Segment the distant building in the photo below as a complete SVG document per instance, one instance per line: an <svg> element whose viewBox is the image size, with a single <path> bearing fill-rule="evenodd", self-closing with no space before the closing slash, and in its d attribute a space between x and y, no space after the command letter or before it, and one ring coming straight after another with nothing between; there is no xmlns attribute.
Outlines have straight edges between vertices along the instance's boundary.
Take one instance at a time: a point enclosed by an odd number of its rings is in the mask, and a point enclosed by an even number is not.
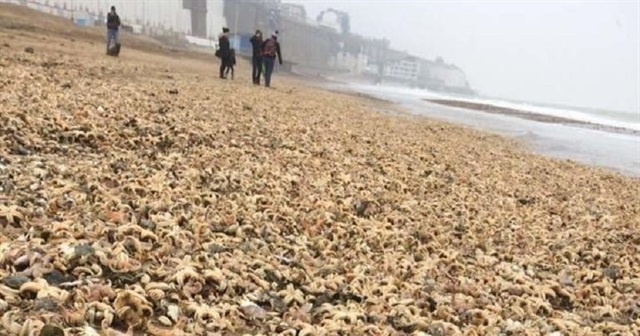
<svg viewBox="0 0 640 336"><path fill-rule="evenodd" d="M321 12L316 19L318 25L329 28L335 30L339 34L345 35L350 34L350 19L349 15L345 12L344 12L330 8Z"/></svg>
<svg viewBox="0 0 640 336"><path fill-rule="evenodd" d="M363 53L352 54L347 52L342 51L331 57L329 64L333 69L339 70L346 71L352 74L361 74L366 71L367 63L367 56Z"/></svg>
<svg viewBox="0 0 640 336"><path fill-rule="evenodd" d="M293 4L281 4L280 7L280 15L290 18L297 19L302 21L306 21L306 11L303 5Z"/></svg>
<svg viewBox="0 0 640 336"><path fill-rule="evenodd" d="M435 61L425 60L421 60L421 68L418 80L418 84L427 88L435 90L445 90L462 92L471 90L465 74L461 69L454 65L445 63L440 57Z"/></svg>
<svg viewBox="0 0 640 336"><path fill-rule="evenodd" d="M182 9L187 9L190 13L190 27L191 35L202 38L207 38L207 22L206 18L207 10L207 2L203 1L183 0Z"/></svg>
<svg viewBox="0 0 640 336"><path fill-rule="evenodd" d="M421 65L419 61L416 57L409 56L402 59L391 61L386 64L383 71L383 75L388 78L405 81L417 81L419 76L420 72Z"/></svg>
<svg viewBox="0 0 640 336"><path fill-rule="evenodd" d="M113 2L124 25L132 26L137 25L144 27L145 33L162 34L174 33L186 35L192 35L202 38L215 38L221 32L221 28L227 24L223 13L223 2L218 0L187 0L177 1L113 1ZM99 15L109 11L112 3L107 1L50 0L30 0L19 2L27 2L29 7L42 11L58 15L75 17L83 15L87 15L98 20ZM89 24L88 20L82 20L78 24ZM0 0L2 2L8 2L5 0Z"/></svg>
<svg viewBox="0 0 640 336"><path fill-rule="evenodd" d="M431 70L431 77L441 82L443 86L453 88L466 88L468 85L465 74L462 70L455 66L449 65L440 65L436 64Z"/></svg>

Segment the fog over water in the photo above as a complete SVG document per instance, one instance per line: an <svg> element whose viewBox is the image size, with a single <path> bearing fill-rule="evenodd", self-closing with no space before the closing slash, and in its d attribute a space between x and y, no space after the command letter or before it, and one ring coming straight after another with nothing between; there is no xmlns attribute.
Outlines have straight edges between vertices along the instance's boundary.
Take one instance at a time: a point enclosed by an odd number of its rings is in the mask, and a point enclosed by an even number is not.
<svg viewBox="0 0 640 336"><path fill-rule="evenodd" d="M290 0L305 5L308 16L313 18L328 6L350 13L352 31L363 35L390 38L393 47L432 59L438 56L461 67L466 73L473 88L488 96L536 102L631 112L640 123L640 1L462 1L350 0L344 1Z"/></svg>

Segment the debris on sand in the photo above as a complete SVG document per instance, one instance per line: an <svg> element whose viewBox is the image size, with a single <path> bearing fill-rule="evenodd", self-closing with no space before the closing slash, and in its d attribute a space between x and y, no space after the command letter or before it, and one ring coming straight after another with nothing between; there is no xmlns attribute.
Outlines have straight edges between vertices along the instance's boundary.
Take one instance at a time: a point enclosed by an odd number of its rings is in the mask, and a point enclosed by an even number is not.
<svg viewBox="0 0 640 336"><path fill-rule="evenodd" d="M2 53L0 134L0 329L3 335L301 335L639 335L640 264L632 257L637 255L640 200L638 180L579 165L530 155L500 138L438 122L372 113L382 102L331 93L299 85L293 90L283 77L281 91L258 90L250 83L222 83L201 74L214 63L153 54L110 62L79 37L72 51L59 47L55 37L48 37L49 46L25 40L40 51L29 58L19 51ZM52 58L50 51L61 55L54 66L40 66ZM165 69L173 69L169 80Z"/></svg>

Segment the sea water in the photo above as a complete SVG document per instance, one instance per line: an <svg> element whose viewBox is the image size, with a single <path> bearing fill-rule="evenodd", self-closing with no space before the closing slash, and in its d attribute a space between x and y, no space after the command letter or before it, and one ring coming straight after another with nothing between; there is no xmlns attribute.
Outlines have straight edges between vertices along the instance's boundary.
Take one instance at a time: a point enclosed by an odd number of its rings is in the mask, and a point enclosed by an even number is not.
<svg viewBox="0 0 640 336"><path fill-rule="evenodd" d="M549 106L490 98L473 98L400 87L356 84L340 84L340 89L355 91L391 101L406 107L412 113L513 137L521 140L536 153L562 159L569 159L586 164L610 169L632 176L640 177L640 136L636 134L622 134L604 130L590 129L573 125L546 123L511 116L440 105L423 101L427 99L444 99L489 104L528 112L572 119L602 125L620 127L632 130L640 130L640 114Z"/></svg>

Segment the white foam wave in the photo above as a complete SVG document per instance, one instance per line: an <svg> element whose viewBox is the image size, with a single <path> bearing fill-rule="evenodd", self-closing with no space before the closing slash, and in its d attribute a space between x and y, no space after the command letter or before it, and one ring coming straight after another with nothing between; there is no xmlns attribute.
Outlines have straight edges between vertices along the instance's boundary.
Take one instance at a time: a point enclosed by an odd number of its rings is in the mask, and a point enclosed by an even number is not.
<svg viewBox="0 0 640 336"><path fill-rule="evenodd" d="M356 84L352 86L357 90L372 93L376 93L398 98L407 97L430 99L444 99L475 103L486 104L513 109L526 112L570 119L579 121L640 131L640 114L635 114L631 113L604 111L600 113L593 111L588 112L575 109L549 107L536 105L529 103L518 103L495 99L461 97L453 95L397 86L380 86Z"/></svg>

